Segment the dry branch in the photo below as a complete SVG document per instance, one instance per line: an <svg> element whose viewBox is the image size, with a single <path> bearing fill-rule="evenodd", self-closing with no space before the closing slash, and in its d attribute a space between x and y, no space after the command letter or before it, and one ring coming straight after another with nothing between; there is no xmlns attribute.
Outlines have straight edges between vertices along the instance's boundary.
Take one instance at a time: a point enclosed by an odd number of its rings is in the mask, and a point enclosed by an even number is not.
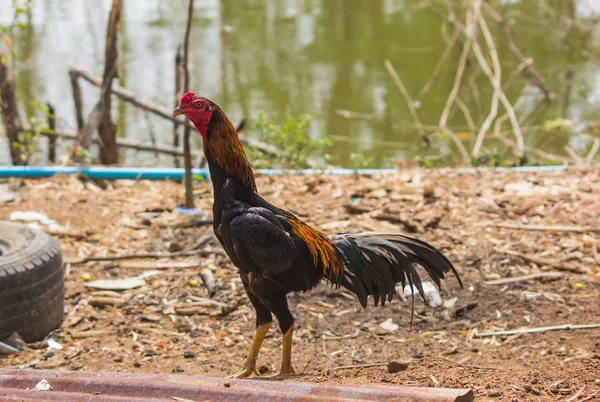
<svg viewBox="0 0 600 402"><path fill-rule="evenodd" d="M117 40L118 36L117 29L120 20L122 5L122 0L113 0L106 36L105 59L105 63L102 88L103 87L101 103L102 103L102 115L101 120L98 126L98 134L101 141L100 146L100 161L104 164L118 164L119 156L118 148L116 142L116 126L112 120L111 113L111 93L112 81L117 75L117 61L118 55Z"/></svg>
<svg viewBox="0 0 600 402"><path fill-rule="evenodd" d="M546 327L528 328L523 328L515 330L498 331L478 333L474 336L480 337L493 336L507 336L521 334L525 334L541 332L560 330L570 330L587 329L591 329L600 328L600 324L588 324L580 325L567 324L563 325Z"/></svg>
<svg viewBox="0 0 600 402"><path fill-rule="evenodd" d="M0 55L0 107L2 116L6 129L6 133L9 143L11 158L13 165L21 165L25 162L22 158L21 149L19 146L21 142L19 138L19 127L21 126L15 94L14 85L10 79L7 66L2 60Z"/></svg>
<svg viewBox="0 0 600 402"><path fill-rule="evenodd" d="M540 272L521 276L497 279L498 280L493 280L485 281L484 284L489 286L502 285L512 283L525 282L533 279L546 278L556 279L564 277L564 274L561 272Z"/></svg>
<svg viewBox="0 0 600 402"><path fill-rule="evenodd" d="M183 156L183 149L163 144L153 144L149 142L139 142L124 138L116 138L117 146L127 148L143 151L154 152L175 156ZM39 132L42 136L54 137L67 140L77 140L77 134L78 133L64 130L56 130L52 131L47 129L37 131L30 129L21 128L20 132L28 132L33 134ZM192 151L193 156L201 156L201 151ZM92 140L98 144L99 139Z"/></svg>
<svg viewBox="0 0 600 402"><path fill-rule="evenodd" d="M144 99L132 92L122 87L115 83L112 84L112 93L123 100L128 102L135 106L168 120L174 123L174 125L180 125L184 124L184 120L174 118L171 110L163 106ZM261 152L273 156L280 156L283 154L277 148L254 139L248 138L243 135L237 134L244 145L249 145L254 147ZM93 85L100 87L102 86L102 79L72 64L69 68L70 73L82 78Z"/></svg>
<svg viewBox="0 0 600 402"><path fill-rule="evenodd" d="M414 106L414 102L405 86L400 77L389 60L387 58L384 62L385 66L395 83L397 87L407 102L407 106L411 115L413 119L417 125L418 130L421 136L425 135L421 121L415 107Z"/></svg>
<svg viewBox="0 0 600 402"><path fill-rule="evenodd" d="M48 149L48 160L53 163L57 162L56 161L56 136L51 134L56 130L56 123L55 110L53 106L49 103L47 104L48 122L48 127L50 135L49 134Z"/></svg>
<svg viewBox="0 0 600 402"><path fill-rule="evenodd" d="M184 159L185 175L184 179L185 191L185 208L193 208L194 204L191 169L192 169L190 140L191 130L190 124L188 119L185 119L184 134L184 140L183 144L184 152ZM184 54L183 61L184 83L184 91L186 92L190 90L189 57L189 40L193 17L193 6L194 0L189 0L187 22L184 40Z"/></svg>

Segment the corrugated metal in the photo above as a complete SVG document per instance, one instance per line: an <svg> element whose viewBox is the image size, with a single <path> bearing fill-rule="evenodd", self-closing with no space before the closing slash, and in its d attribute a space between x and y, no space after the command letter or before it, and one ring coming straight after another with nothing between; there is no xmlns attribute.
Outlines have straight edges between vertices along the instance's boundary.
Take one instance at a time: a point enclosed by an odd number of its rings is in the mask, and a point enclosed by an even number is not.
<svg viewBox="0 0 600 402"><path fill-rule="evenodd" d="M334 402L351 401L449 401L466 402L474 400L472 390L383 386L359 386L284 382L261 380L232 380L220 378L159 374L49 371L0 369L0 401L105 401L109 402L142 401L152 402L177 401L183 402L198 401L254 401L258 402L283 401L330 401ZM34 391L33 389L44 378L52 387L53 391Z"/></svg>

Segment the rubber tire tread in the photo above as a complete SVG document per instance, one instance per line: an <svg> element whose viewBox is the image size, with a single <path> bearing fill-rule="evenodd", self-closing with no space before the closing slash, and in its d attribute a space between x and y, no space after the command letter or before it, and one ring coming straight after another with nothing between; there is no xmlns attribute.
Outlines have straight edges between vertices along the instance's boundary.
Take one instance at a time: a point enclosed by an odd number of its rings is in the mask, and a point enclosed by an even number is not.
<svg viewBox="0 0 600 402"><path fill-rule="evenodd" d="M24 225L7 222L0 222L0 270L0 341L9 337L13 332L17 332L26 342L34 342L44 339L48 333L57 328L62 321L64 308L64 273L62 263L62 255L59 245L53 237L39 230Z"/></svg>

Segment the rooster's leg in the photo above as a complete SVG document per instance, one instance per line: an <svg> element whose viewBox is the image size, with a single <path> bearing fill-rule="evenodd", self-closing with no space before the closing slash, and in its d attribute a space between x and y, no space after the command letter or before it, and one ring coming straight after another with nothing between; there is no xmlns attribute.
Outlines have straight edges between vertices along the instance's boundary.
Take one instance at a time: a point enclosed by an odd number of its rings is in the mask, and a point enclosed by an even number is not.
<svg viewBox="0 0 600 402"><path fill-rule="evenodd" d="M260 375L256 367L256 361L263 342L272 322L272 315L270 311L258 298L251 290L249 284L249 276L241 275L242 282L249 298L256 312L256 330L254 338L242 370L231 377L236 378L245 378L254 375Z"/></svg>
<svg viewBox="0 0 600 402"><path fill-rule="evenodd" d="M282 354L281 367L279 375L291 375L296 373L291 363L293 334L294 326L294 319L289 309L287 302L286 295L282 293L281 297L277 297L277 303L269 305L272 309L273 314L277 317L282 334Z"/></svg>
<svg viewBox="0 0 600 402"><path fill-rule="evenodd" d="M280 375L292 375L296 373L291 363L292 347L292 341L293 335L294 325L293 322L289 329L283 334L282 341L282 358Z"/></svg>
<svg viewBox="0 0 600 402"><path fill-rule="evenodd" d="M271 322L268 322L257 326L254 338L246 359L242 370L236 374L230 377L235 378L245 378L250 376L253 374L258 376L260 375L256 367L256 363L257 357L262 345L264 339L271 325Z"/></svg>

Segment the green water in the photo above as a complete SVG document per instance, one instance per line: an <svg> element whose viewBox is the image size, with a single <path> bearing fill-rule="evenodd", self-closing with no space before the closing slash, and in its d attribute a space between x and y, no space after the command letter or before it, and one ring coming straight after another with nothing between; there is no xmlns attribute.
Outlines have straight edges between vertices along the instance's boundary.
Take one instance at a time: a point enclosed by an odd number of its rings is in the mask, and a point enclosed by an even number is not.
<svg viewBox="0 0 600 402"><path fill-rule="evenodd" d="M342 166L353 166L357 153L370 168L388 165L396 158L413 159L418 155L439 158L439 165L460 162L455 146L446 138L432 136L428 147L416 128L405 101L382 63L389 58L414 100L422 124L436 126L453 84L461 48L455 45L430 91L419 99L418 93L428 81L446 46L442 35L451 36L451 30L435 13L446 14L444 7L435 7L436 12L418 6L425 2L407 0L197 0L191 46L191 82L196 92L218 102L235 123L244 117L252 120L260 109L278 120L284 112L314 114L310 135L333 138L332 163ZM525 93L518 115L523 118L522 127L526 145L564 156L566 144L584 157L592 146L590 138L564 134L547 134L535 126L552 119L563 118L578 122L597 119L600 96L600 55L599 0L509 0L487 2L510 19L514 39L524 55L533 59L535 67L559 97L549 105L540 102L544 95L518 74L504 89L512 103ZM31 11L17 17L22 26L14 31L17 59L17 87L23 115L37 112L31 101L50 102L56 107L59 128L76 128L66 63L72 63L100 75L103 67L104 38L110 0L36 0ZM120 84L149 100L171 107L174 102L174 57L177 46L182 42L188 1L124 0L123 21L120 31ZM115 103L115 114L120 136L146 141L155 136L158 142L172 143L172 124L126 105ZM489 82L477 67L476 58L471 54L460 96L479 128L489 111L492 92ZM509 53L501 29L488 17L488 23L496 41L505 82L520 63ZM472 150L474 138L460 109L454 108L447 125L464 139L467 150ZM123 154L128 164L173 164L168 156L157 159L153 154L128 151ZM13 19L12 0L0 0L0 25L10 25ZM99 91L83 82L85 110L90 110L98 99ZM512 156L498 142L485 142L484 153L497 145L502 156ZM0 163L9 163L6 143L0 144ZM514 140L508 120L502 127L507 137ZM44 163L44 152L40 152L36 163ZM585 126L577 131L589 132Z"/></svg>

